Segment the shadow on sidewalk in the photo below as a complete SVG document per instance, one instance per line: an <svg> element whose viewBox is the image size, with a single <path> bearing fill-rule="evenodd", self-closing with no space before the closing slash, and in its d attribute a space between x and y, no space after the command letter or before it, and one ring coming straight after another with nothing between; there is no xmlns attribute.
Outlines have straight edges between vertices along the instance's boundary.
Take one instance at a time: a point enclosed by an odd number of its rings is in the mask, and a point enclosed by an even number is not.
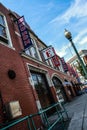
<svg viewBox="0 0 87 130"><path fill-rule="evenodd" d="M60 123L56 124L53 128L52 130L68 130L68 127L71 119L70 119L66 121L64 121L64 129L62 128L62 124Z"/></svg>

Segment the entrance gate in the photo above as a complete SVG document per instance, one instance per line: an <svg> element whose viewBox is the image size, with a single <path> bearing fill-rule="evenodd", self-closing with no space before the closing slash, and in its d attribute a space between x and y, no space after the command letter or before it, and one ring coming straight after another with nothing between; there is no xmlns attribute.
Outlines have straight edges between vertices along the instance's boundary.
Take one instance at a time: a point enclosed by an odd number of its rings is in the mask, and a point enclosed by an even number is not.
<svg viewBox="0 0 87 130"><path fill-rule="evenodd" d="M67 102L66 101L67 99L65 91L61 81L56 77L53 77L52 79L55 89L56 87L56 92L59 99L59 101Z"/></svg>

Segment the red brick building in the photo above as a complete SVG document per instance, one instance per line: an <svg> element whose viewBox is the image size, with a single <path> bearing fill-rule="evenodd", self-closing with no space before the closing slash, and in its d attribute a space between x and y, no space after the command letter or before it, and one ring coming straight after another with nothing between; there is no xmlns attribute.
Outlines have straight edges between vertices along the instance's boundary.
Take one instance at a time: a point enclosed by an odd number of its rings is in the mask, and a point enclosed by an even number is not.
<svg viewBox="0 0 87 130"><path fill-rule="evenodd" d="M77 56L76 55L72 57L68 62L72 67L73 65L73 68L77 69L77 73L79 76L78 82L79 81L83 83L87 80L85 78L77 68L79 68L76 66L79 66L79 62ZM79 54L85 66L87 67L87 50L83 50L79 51Z"/></svg>
<svg viewBox="0 0 87 130"><path fill-rule="evenodd" d="M47 46L47 45L40 40L36 34L32 31L30 27L26 23L26 28L28 29L31 39L32 43L33 43L31 47L25 50L24 51L24 47L22 43L21 37L16 20L20 17L15 13L11 11L6 8L1 4L0 5L0 116L0 123L5 122L10 119L6 116L9 112L9 107L12 107L11 108L16 105L20 108L19 113L22 117L36 112L40 109L48 106L56 102L58 102L58 100L70 101L74 96L76 96L75 90L73 85L77 82L75 77L70 76L63 72L63 70L60 59L59 57L60 66L59 67L55 67L51 59L49 59L45 61L41 50L48 47ZM17 117L13 115L13 118Z"/></svg>

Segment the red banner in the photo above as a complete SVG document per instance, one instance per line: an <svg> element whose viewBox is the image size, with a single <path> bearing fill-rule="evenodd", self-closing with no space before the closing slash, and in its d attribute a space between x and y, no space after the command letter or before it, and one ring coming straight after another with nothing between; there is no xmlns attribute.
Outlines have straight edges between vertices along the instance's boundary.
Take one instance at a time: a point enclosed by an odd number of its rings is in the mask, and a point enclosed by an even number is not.
<svg viewBox="0 0 87 130"><path fill-rule="evenodd" d="M52 56L52 60L53 64L57 67L61 65L60 64L59 59L57 55L56 54L53 58Z"/></svg>
<svg viewBox="0 0 87 130"><path fill-rule="evenodd" d="M65 72L69 71L68 70L68 67L64 59L64 57L62 57L61 60L62 65Z"/></svg>
<svg viewBox="0 0 87 130"><path fill-rule="evenodd" d="M67 63L68 69L68 70L71 76L73 73L72 72L72 68L69 63Z"/></svg>

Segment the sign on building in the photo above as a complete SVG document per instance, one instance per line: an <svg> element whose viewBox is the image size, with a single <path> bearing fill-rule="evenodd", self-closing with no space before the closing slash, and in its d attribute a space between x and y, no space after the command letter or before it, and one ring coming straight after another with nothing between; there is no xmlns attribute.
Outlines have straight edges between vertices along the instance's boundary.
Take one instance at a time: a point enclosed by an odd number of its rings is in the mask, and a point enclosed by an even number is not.
<svg viewBox="0 0 87 130"><path fill-rule="evenodd" d="M52 56L52 60L53 64L57 67L61 65L60 64L59 59L57 55L56 54L53 58Z"/></svg>
<svg viewBox="0 0 87 130"><path fill-rule="evenodd" d="M23 16L18 19L17 20L18 27L20 32L23 44L24 48L25 49L29 48L32 44L31 40L28 29L27 28L25 25L25 20Z"/></svg>
<svg viewBox="0 0 87 130"><path fill-rule="evenodd" d="M45 60L49 60L48 59L53 57L54 55L55 57L55 51L53 47L51 46L47 47L46 49L42 50L42 54L43 54Z"/></svg>
<svg viewBox="0 0 87 130"><path fill-rule="evenodd" d="M71 76L73 74L73 70L70 64L68 62L67 64L68 70Z"/></svg>
<svg viewBox="0 0 87 130"><path fill-rule="evenodd" d="M68 67L64 59L64 57L62 57L61 60L62 65L65 73L66 72L68 71Z"/></svg>

